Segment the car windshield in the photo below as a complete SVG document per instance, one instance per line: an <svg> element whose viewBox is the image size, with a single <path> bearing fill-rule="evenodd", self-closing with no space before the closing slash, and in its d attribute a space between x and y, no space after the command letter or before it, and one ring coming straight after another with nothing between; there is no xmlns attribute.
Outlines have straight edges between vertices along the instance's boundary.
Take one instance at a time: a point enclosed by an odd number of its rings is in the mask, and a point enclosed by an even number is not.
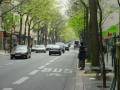
<svg viewBox="0 0 120 90"><path fill-rule="evenodd" d="M57 49L61 47L58 45L53 45L52 48L57 48Z"/></svg>
<svg viewBox="0 0 120 90"><path fill-rule="evenodd" d="M16 51L26 51L27 50L27 46L17 46L16 49Z"/></svg>
<svg viewBox="0 0 120 90"><path fill-rule="evenodd" d="M47 45L47 48L49 48L53 46L54 45L49 44L51 45Z"/></svg>

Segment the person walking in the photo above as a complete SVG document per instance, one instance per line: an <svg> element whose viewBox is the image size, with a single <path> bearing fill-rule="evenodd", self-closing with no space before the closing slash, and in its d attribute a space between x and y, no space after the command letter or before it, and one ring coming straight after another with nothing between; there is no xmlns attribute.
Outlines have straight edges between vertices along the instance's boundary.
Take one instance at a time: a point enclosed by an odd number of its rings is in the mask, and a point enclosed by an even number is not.
<svg viewBox="0 0 120 90"><path fill-rule="evenodd" d="M113 45L111 49L111 53L112 61L112 66L114 66L114 62L116 53L115 45Z"/></svg>
<svg viewBox="0 0 120 90"><path fill-rule="evenodd" d="M85 47L83 42L79 43L81 44L79 48L78 58L79 60L78 67L81 69L79 70L84 70L85 66L86 53L86 47Z"/></svg>

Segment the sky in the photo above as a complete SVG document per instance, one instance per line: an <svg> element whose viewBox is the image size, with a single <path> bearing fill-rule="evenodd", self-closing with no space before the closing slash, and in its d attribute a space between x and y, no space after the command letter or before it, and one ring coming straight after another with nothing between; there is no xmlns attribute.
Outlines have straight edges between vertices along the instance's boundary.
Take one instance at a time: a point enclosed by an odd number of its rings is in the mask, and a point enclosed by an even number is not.
<svg viewBox="0 0 120 90"><path fill-rule="evenodd" d="M68 0L58 0L58 4L60 9L61 14L66 17L67 17L66 12L66 11L68 7L67 3L68 5Z"/></svg>

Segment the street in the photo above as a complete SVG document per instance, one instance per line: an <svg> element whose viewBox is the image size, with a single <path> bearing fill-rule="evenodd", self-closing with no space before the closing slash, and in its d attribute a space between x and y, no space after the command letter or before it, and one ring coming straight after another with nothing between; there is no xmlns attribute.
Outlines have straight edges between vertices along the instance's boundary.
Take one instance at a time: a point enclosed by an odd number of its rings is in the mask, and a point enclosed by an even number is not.
<svg viewBox="0 0 120 90"><path fill-rule="evenodd" d="M75 86L75 82L76 66L77 61L76 56L76 51L72 50L66 52L60 56L55 55L49 56L48 52L46 53L32 53L30 59L18 59L10 60L10 56L9 55L5 56L1 55L0 58L0 90L74 90Z"/></svg>

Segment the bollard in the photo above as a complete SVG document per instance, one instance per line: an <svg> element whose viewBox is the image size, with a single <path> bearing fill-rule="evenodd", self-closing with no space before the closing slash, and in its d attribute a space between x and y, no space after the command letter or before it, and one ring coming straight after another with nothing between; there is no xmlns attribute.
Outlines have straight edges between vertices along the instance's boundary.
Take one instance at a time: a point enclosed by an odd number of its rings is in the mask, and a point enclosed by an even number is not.
<svg viewBox="0 0 120 90"><path fill-rule="evenodd" d="M120 90L120 42L118 42L116 46L116 54L117 66L117 74L116 72L117 76L116 74L117 78L117 90Z"/></svg>

